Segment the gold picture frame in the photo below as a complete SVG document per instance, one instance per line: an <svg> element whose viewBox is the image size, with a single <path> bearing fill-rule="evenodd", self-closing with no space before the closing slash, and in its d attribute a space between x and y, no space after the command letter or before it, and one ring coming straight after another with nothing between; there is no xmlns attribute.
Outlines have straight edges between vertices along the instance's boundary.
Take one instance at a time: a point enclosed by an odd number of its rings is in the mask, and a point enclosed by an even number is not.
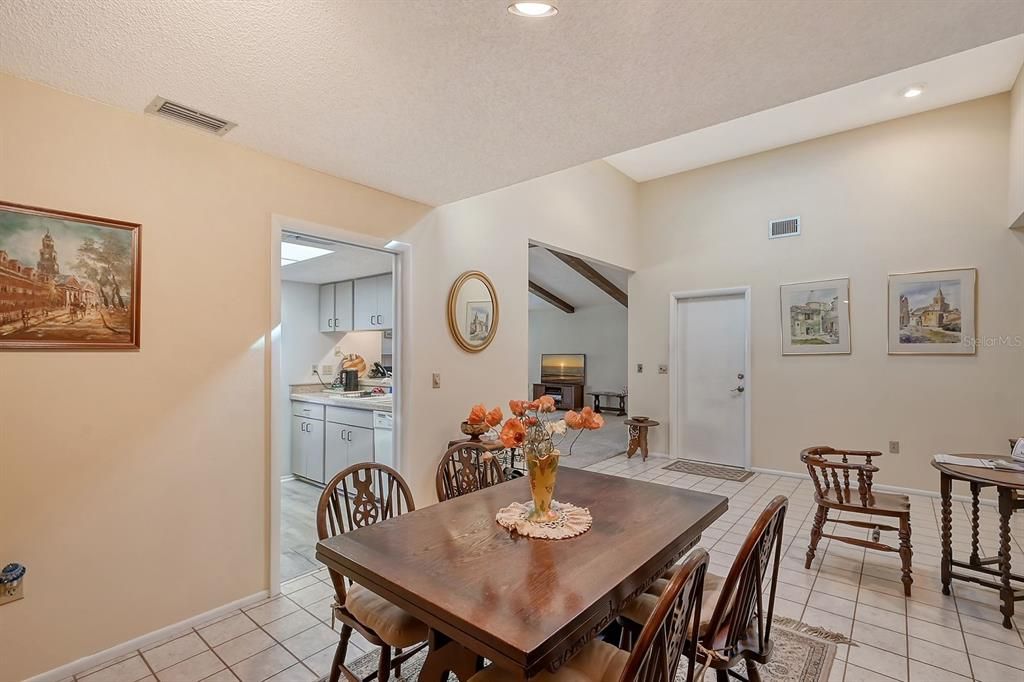
<svg viewBox="0 0 1024 682"><path fill-rule="evenodd" d="M0 351L138 351L140 346L141 306L141 225L137 223L0 201Z"/></svg>
<svg viewBox="0 0 1024 682"><path fill-rule="evenodd" d="M449 293L447 309L447 320L449 331L456 344L465 351L471 353L481 352L491 344L497 332L499 321L499 304L495 287L487 275L479 271L468 271L461 274L454 282ZM490 316L486 321L487 326L486 333L481 334L480 330L470 328L475 319L470 317L475 306L480 307L489 302L491 306ZM475 281L484 287L482 292L478 286L476 291L465 291ZM459 313L466 310L465 325L463 325ZM485 291L487 299L481 297ZM468 298L459 298L464 295Z"/></svg>
<svg viewBox="0 0 1024 682"><path fill-rule="evenodd" d="M977 325L978 277L977 268L969 267L892 274L888 275L887 296L887 347L889 355L951 355L968 356L977 354Z"/></svg>

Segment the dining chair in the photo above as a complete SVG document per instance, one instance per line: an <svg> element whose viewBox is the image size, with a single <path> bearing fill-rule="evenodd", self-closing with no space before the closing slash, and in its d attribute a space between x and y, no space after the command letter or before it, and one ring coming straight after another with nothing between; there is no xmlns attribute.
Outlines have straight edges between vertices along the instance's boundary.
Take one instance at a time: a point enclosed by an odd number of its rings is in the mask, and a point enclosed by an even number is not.
<svg viewBox="0 0 1024 682"><path fill-rule="evenodd" d="M703 614L695 627L694 641L699 643L696 656L703 666L715 669L718 682L726 682L731 669L741 660L745 662L749 682L759 682L761 678L756 665L768 663L772 650L771 632L782 543L782 535L788 499L781 495L775 497L759 515L736 556L726 577L707 573L699 613ZM633 632L650 619L661 594L686 563L673 567L646 592L638 597L624 610L620 621L626 631Z"/></svg>
<svg viewBox="0 0 1024 682"><path fill-rule="evenodd" d="M883 454L876 451L840 450L827 446L804 448L799 458L806 465L815 488L816 511L810 534L810 543L806 554L805 568L810 568L819 542L822 537L861 547L877 550L898 553L901 560L902 581L905 595L911 597L912 573L912 555L910 515L910 499L907 495L872 492L873 475L880 469L871 462ZM824 533L825 523L843 524L872 530L871 539ZM845 518L828 518L829 509L844 514L857 514L898 519L898 526L879 524L872 519L861 521ZM899 548L880 542L880 531L894 531L898 532ZM857 497L853 499L850 486L851 472L857 478ZM865 458L863 463L850 462L850 457ZM838 457L841 461L831 461L828 457Z"/></svg>
<svg viewBox="0 0 1024 682"><path fill-rule="evenodd" d="M537 682L675 682L681 658L686 658L685 682L694 682L695 660L692 647L687 647L686 641L696 641L697 631L696 626L701 620L701 595L709 558L705 550L699 548L691 552L675 573L658 599L631 652L627 652L612 644L596 639L589 642L572 658L553 673L545 671L530 679ZM509 671L492 664L470 678L470 682L510 682L522 680L520 673ZM685 632L692 622L692 633Z"/></svg>
<svg viewBox="0 0 1024 682"><path fill-rule="evenodd" d="M506 481L501 464L491 449L479 443L467 441L453 445L443 455L438 465L436 475L436 488L438 501L442 502Z"/></svg>
<svg viewBox="0 0 1024 682"><path fill-rule="evenodd" d="M401 677L401 664L426 646L427 626L406 612L370 590L352 582L346 587L344 576L329 568L329 573L336 595L332 607L333 617L343 623L329 678L330 682L337 682L343 674L348 682L363 682L375 677L381 682L387 682L393 669L396 677ZM414 510L413 498L406 482L394 469L379 463L359 463L351 466L336 474L326 485L319 499L316 515L318 537L322 540ZM380 650L378 671L360 679L345 664L348 645L353 629Z"/></svg>

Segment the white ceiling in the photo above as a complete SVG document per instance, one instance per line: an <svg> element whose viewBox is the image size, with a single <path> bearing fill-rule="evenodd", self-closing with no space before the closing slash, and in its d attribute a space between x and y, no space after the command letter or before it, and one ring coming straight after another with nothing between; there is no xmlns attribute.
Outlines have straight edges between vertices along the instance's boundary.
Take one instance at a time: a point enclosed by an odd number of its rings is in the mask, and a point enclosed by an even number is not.
<svg viewBox="0 0 1024 682"><path fill-rule="evenodd" d="M388 272L392 270L394 256L384 252L343 244L332 244L328 242L295 240L285 235L284 239L331 250L333 253L283 266L281 272L281 280L318 284L340 281Z"/></svg>
<svg viewBox="0 0 1024 682"><path fill-rule="evenodd" d="M621 305L553 255L546 247L529 248L529 280L537 284L577 308L601 305ZM613 266L587 259L583 259L622 290L627 292L629 272ZM529 306L531 310L557 308L530 293L529 298Z"/></svg>
<svg viewBox="0 0 1024 682"><path fill-rule="evenodd" d="M1019 0L764 0L760 2L697 0L559 0L560 14L544 21L513 17L506 12L507 0L391 0L386 2L326 0L178 0L173 3L139 0L4 0L0 5L0 70L140 113L157 94L239 123L225 138L336 175L431 204L446 203L825 92L1024 32L1024 14Z"/></svg>
<svg viewBox="0 0 1024 682"><path fill-rule="evenodd" d="M1011 90L1024 60L1024 35L1017 35L994 43L864 81L859 83L702 129L609 157L605 160L636 181L641 182L831 134ZM912 99L902 97L902 91L913 84L925 84L924 94Z"/></svg>

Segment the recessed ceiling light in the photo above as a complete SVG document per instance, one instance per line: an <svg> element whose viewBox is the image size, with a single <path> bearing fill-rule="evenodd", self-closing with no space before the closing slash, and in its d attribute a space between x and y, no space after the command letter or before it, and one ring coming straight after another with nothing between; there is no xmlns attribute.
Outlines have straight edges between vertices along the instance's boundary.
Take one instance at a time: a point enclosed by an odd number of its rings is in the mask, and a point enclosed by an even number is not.
<svg viewBox="0 0 1024 682"><path fill-rule="evenodd" d="M525 1L523 2L514 2L508 5L508 9L509 13L519 16L530 18L543 18L553 16L558 12L557 8L553 2L545 2Z"/></svg>
<svg viewBox="0 0 1024 682"><path fill-rule="evenodd" d="M919 84L917 85L913 85L906 88L901 93L904 98L914 98L920 96L924 91L924 84Z"/></svg>

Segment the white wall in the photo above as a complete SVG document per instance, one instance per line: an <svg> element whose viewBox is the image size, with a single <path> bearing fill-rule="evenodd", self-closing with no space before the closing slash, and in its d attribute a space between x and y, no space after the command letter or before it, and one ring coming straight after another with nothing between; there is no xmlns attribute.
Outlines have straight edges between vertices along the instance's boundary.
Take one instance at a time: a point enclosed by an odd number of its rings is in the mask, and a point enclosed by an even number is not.
<svg viewBox="0 0 1024 682"><path fill-rule="evenodd" d="M883 457L878 482L936 490L939 479L928 465L930 455L942 451L1006 452L1007 438L1024 430L1023 347L1004 345L982 348L972 357L887 356L886 347L887 274L959 267L978 268L978 332L981 337L1024 340L1024 234L1006 229L1007 151L1009 140L1009 96L1004 94L844 133L646 183L640 187L643 250L640 265L630 281L629 366L641 361L649 368L668 361L668 299L671 291L752 285L752 419L753 463L758 467L800 472L799 449L816 444L887 451L888 440L901 440L903 454ZM836 277L851 277L852 355L784 358L780 356L779 284ZM652 450L666 452L670 428L668 376L630 373L631 409L650 415L664 425L652 432ZM802 215L804 236L768 241L769 218Z"/></svg>
<svg viewBox="0 0 1024 682"><path fill-rule="evenodd" d="M1024 67L1021 68L1010 96L1010 118L1008 209L1008 224L1012 227L1024 230Z"/></svg>
<svg viewBox="0 0 1024 682"><path fill-rule="evenodd" d="M405 351L401 380L405 397L403 420L396 426L402 437L401 470L411 485L418 507L435 502L434 479L436 464L449 439L460 436L458 427L475 402L498 405L506 412L509 398L526 398L528 339L528 243L530 238L632 270L635 260L636 184L601 160L438 208L398 239L412 244L404 279ZM495 339L484 352L473 354L461 350L449 336L446 323L446 306L450 285L466 270L481 270L491 278L497 291L500 319ZM441 389L431 389L431 373L441 373Z"/></svg>
<svg viewBox="0 0 1024 682"><path fill-rule="evenodd" d="M586 353L586 390L619 391L627 386L627 341L628 319L627 308L617 303L610 304L577 308L575 313L568 314L556 309L534 309L529 311L529 349L528 356L529 380L531 384L540 381L540 355L546 353Z"/></svg>

